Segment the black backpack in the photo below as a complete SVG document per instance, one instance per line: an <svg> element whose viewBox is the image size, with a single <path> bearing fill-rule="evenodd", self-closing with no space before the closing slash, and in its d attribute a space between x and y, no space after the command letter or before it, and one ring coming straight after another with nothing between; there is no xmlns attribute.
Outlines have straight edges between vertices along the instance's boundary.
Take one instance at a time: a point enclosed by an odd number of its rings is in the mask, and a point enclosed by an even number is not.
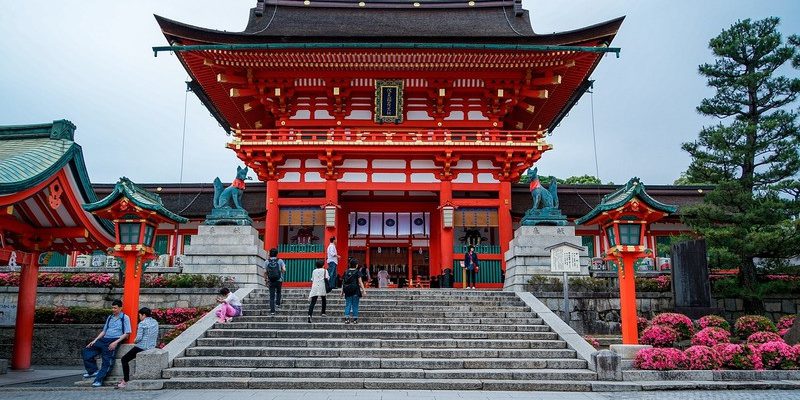
<svg viewBox="0 0 800 400"><path fill-rule="evenodd" d="M281 271L278 262L277 258L269 259L266 270L267 270L267 277L270 282L276 282L280 281L281 277Z"/></svg>
<svg viewBox="0 0 800 400"><path fill-rule="evenodd" d="M358 270L350 270L348 269L345 274L344 278L343 289L345 296L352 296L357 294L360 290L359 286L358 281L360 274Z"/></svg>

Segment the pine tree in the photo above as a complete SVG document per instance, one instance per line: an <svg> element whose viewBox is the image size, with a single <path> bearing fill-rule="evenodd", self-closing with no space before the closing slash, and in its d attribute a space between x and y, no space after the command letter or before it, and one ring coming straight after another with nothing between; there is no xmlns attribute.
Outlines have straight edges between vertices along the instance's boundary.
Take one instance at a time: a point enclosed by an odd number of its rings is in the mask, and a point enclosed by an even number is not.
<svg viewBox="0 0 800 400"><path fill-rule="evenodd" d="M798 172L800 168L800 137L796 111L791 108L800 93L800 78L779 75L779 68L800 67L799 37L791 36L786 44L777 28L780 19L773 17L757 21L745 20L737 22L708 43L716 61L699 66L699 73L707 79L707 84L715 90L715 96L703 100L696 110L702 115L719 118L718 124L702 128L696 141L684 143L682 148L691 154L692 161L686 174L687 180L693 182L707 182L718 186L705 199L703 204L685 210L684 221L707 240L711 252L738 263L740 284L753 289L756 282L755 258L785 258L800 254L800 227L798 223L798 198L790 194L798 188Z"/></svg>

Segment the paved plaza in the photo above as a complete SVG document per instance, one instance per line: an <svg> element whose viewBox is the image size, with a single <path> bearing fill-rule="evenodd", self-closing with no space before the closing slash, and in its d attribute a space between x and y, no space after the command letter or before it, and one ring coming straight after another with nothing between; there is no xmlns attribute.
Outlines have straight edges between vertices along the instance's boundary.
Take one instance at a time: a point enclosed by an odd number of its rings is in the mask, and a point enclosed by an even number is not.
<svg viewBox="0 0 800 400"><path fill-rule="evenodd" d="M0 391L0 397L9 400L111 400L121 399L130 400L142 399L165 400L217 400L248 399L271 400L336 400L340 399L357 400L461 400L533 399L538 400L604 400L608 399L621 400L631 399L656 400L717 400L739 400L762 399L780 400L787 399L800 399L800 391L691 391L657 392L588 393L538 392L482 392L430 391L306 390L174 390L133 392L108 389L92 390L85 390L63 391Z"/></svg>

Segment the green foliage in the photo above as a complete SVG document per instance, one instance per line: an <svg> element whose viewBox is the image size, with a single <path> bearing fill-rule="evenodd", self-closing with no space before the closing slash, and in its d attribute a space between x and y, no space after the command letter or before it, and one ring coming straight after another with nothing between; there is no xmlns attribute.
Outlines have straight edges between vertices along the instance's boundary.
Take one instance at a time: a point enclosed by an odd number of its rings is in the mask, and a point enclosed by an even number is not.
<svg viewBox="0 0 800 400"><path fill-rule="evenodd" d="M737 298L753 300L760 300L767 295L800 295L800 281L778 280L771 280L764 282L760 282L751 288L740 285L735 278L726 278L712 283L712 292L715 298Z"/></svg>
<svg viewBox="0 0 800 400"><path fill-rule="evenodd" d="M680 174L680 176L672 183L675 185L681 186L698 185L707 185L708 183L709 182L704 182L696 181L692 180L695 178L690 177L687 172L684 172Z"/></svg>
<svg viewBox="0 0 800 400"><path fill-rule="evenodd" d="M597 185L601 184L600 179L594 176L588 175L583 175L581 176L573 176L566 179L559 183L569 184L586 185Z"/></svg>
<svg viewBox="0 0 800 400"><path fill-rule="evenodd" d="M703 99L697 110L703 115L718 118L720 123L702 128L696 141L683 144L682 148L691 155L692 161L682 180L688 182L705 182L716 185L716 189L707 195L702 204L684 209L683 220L707 241L712 267L740 267L739 283L755 293L755 258L787 258L800 254L800 228L798 224L800 184L796 178L800 168L800 129L797 122L797 114L790 108L800 93L800 79L781 76L775 71L798 58L797 37L792 37L786 45L777 29L779 18L768 18L760 21L743 20L736 23L708 43L716 61L699 66L699 71L715 91L714 97Z"/></svg>
<svg viewBox="0 0 800 400"><path fill-rule="evenodd" d="M571 291L582 292L605 292L609 290L609 282L607 279L588 277L574 277L569 279L569 287Z"/></svg>

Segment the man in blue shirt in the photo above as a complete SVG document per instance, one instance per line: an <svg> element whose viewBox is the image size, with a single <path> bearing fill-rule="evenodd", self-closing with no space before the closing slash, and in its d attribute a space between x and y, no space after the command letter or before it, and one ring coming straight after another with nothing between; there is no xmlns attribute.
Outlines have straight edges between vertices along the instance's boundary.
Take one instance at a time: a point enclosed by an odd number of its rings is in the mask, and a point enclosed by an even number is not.
<svg viewBox="0 0 800 400"><path fill-rule="evenodd" d="M112 302L112 314L105 321L103 330L82 350L84 363L86 371L84 378L95 377L92 387L101 387L104 379L112 367L115 357L117 346L125 340L131 334L131 325L129 317L121 312L122 308L122 303L119 299ZM100 369L97 368L96 358L99 354L102 358L102 364Z"/></svg>

